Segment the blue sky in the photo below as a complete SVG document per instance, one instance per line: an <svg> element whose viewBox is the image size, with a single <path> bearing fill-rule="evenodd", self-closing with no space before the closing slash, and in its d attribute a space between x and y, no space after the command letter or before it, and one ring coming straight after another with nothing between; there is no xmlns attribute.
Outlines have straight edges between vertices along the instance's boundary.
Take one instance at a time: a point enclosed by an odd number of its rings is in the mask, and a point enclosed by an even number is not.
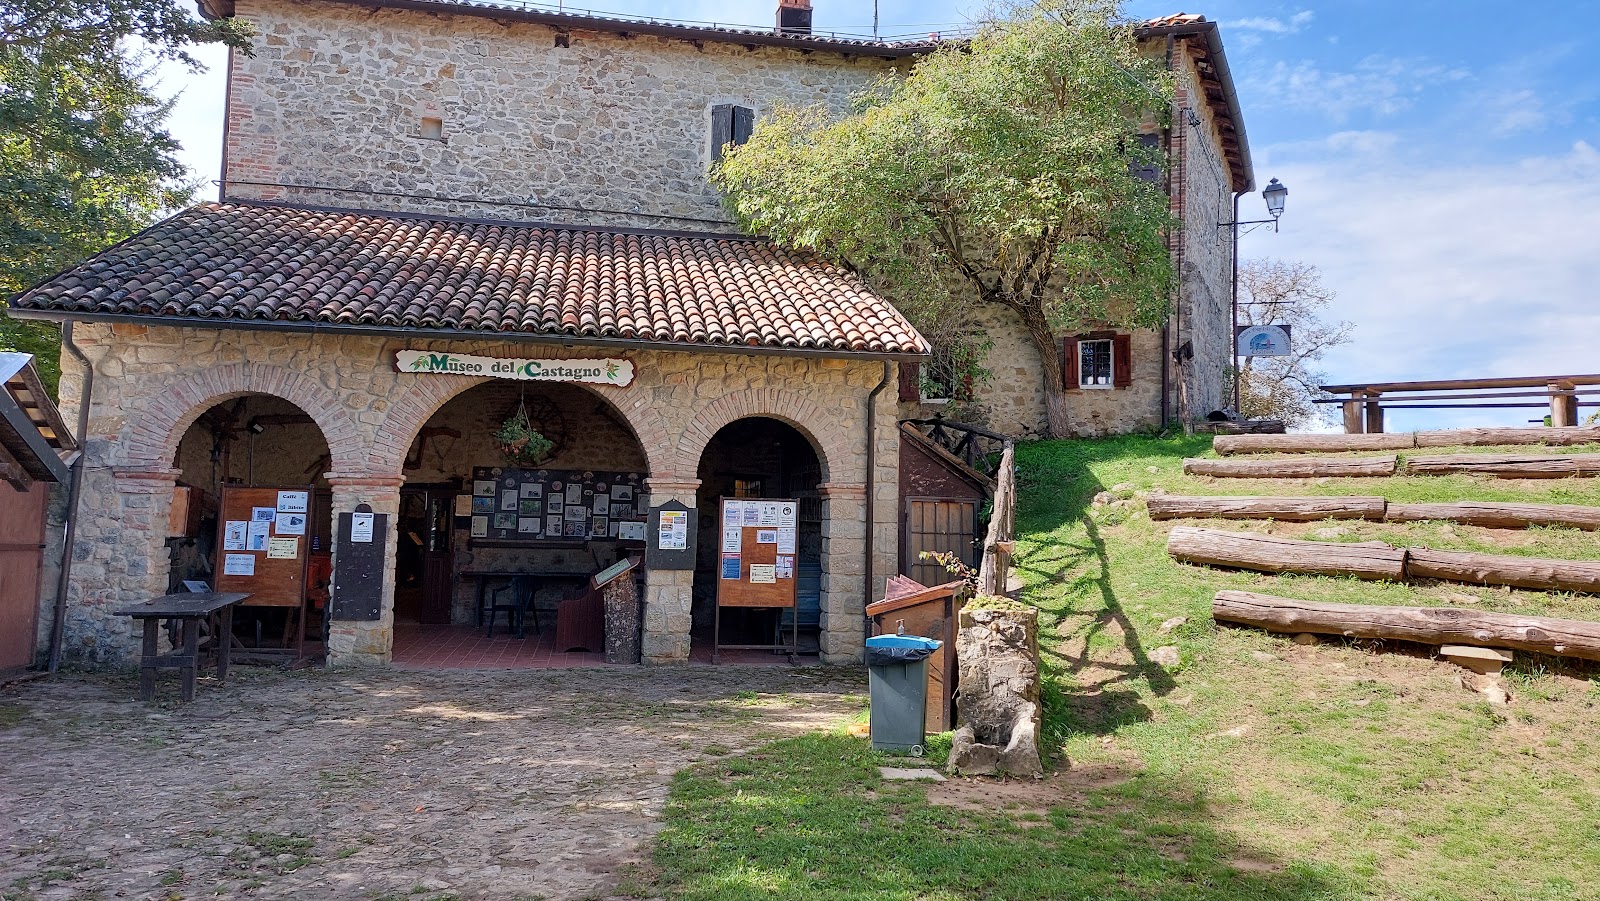
<svg viewBox="0 0 1600 901"><path fill-rule="evenodd" d="M1600 372L1600 68L1594 66L1595 40L1584 36L1600 11L1600 1L1503 3L1360 0L1314 3L1219 0L1180 7L1156 0L1134 0L1125 9L1141 19L1185 10L1218 21L1241 100L1258 183L1277 176L1291 190L1281 231L1246 235L1242 253L1316 264L1337 296L1335 315L1356 323L1353 343L1330 352L1323 367L1334 382ZM161 74L168 91L181 92L171 125L193 170L208 181L217 177L221 132L222 56L211 52L212 72L198 75L167 69ZM776 0L590 0L604 12L770 25ZM883 33L914 31L964 21L981 3L882 2ZM1539 414L1535 410L1391 412L1391 429L1437 425L1510 424ZM868 30L872 21L871 3L814 0L817 29ZM1256 219L1265 209L1258 197L1243 199L1244 215Z"/></svg>

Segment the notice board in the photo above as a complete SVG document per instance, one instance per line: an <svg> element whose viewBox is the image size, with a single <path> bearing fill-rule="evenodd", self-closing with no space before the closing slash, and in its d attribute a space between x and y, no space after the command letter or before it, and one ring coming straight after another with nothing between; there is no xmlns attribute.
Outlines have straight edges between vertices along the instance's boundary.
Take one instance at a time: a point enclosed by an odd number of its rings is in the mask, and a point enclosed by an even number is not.
<svg viewBox="0 0 1600 901"><path fill-rule="evenodd" d="M644 522L648 501L641 473L481 467L474 469L470 505L470 541L473 546L533 546L556 541L570 542L618 538L621 522Z"/></svg>
<svg viewBox="0 0 1600 901"><path fill-rule="evenodd" d="M389 523L388 514L374 514L368 504L360 504L354 512L339 513L335 538L335 566L329 617L336 620L377 621L381 616Z"/></svg>
<svg viewBox="0 0 1600 901"><path fill-rule="evenodd" d="M721 503L717 589L718 607L786 608L795 606L797 597L796 578L798 501L793 499L748 499L722 498Z"/></svg>
<svg viewBox="0 0 1600 901"><path fill-rule="evenodd" d="M241 603L250 606L300 607L305 601L306 569L309 557L309 526L312 486L252 487L224 485L221 492L214 588L216 592L248 592L251 596Z"/></svg>

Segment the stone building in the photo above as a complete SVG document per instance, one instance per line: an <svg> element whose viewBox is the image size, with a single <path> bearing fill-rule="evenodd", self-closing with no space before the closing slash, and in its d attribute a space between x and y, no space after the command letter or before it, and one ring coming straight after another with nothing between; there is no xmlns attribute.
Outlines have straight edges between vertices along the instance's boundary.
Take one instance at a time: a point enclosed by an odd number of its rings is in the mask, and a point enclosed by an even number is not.
<svg viewBox="0 0 1600 901"><path fill-rule="evenodd" d="M932 348L893 307L839 267L735 233L705 174L718 153L776 103L823 103L840 110L872 78L906 68L935 46L814 35L805 3L786 2L773 31L702 27L433 0L201 0L205 15L247 18L259 31L255 55L230 58L220 200L185 211L16 298L16 314L66 320L61 407L70 418L88 406L84 478L64 635L68 659L114 663L134 651L127 623L108 612L132 598L163 594L185 581L265 580L275 547L298 555L299 574L261 594L298 590L301 608L261 613L256 634L320 628L331 664L387 661L397 629L479 621L489 572L536 571L543 581L530 605L548 615L577 582L638 549L637 533L622 527L676 501L701 531L683 562L644 568L643 660L684 662L719 605L719 498L794 498L798 503L786 576L816 595L819 654L830 663L860 659L866 602L902 562L899 421L925 410L899 364L923 362ZM1172 326L1157 333L1110 337L1133 380L1079 402L1085 432L1125 430L1215 406L1221 251L1203 222L1250 184L1243 137L1214 26L1189 16L1146 27L1186 84L1179 125L1159 138L1173 151L1175 206L1189 227L1175 242L1186 287ZM1008 322L993 322L998 375L986 400L991 424L1021 434L1039 426L1037 359ZM506 463L493 433L520 412L554 443L545 459L520 469ZM283 488L302 532L252 527L262 508L229 513L250 488ZM352 516L380 518L381 565L359 577L335 575L362 552ZM1187 343L1193 359L1168 369L1173 349ZM748 617L733 628L769 629Z"/></svg>

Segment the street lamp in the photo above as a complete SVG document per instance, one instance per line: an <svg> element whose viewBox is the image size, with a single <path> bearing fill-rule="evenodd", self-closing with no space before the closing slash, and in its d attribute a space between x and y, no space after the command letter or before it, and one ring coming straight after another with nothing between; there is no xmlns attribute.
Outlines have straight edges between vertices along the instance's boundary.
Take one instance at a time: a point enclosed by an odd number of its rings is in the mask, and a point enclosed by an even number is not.
<svg viewBox="0 0 1600 901"><path fill-rule="evenodd" d="M1241 234L1240 226L1257 226L1272 224L1274 232L1278 232L1278 221L1284 211L1288 189L1274 177L1261 192L1271 219L1243 221L1239 220L1239 202L1246 192L1235 193L1233 201L1233 221L1220 223L1218 227L1230 227L1232 236L1231 252L1232 268L1232 322L1235 332L1231 337L1233 357L1233 408L1235 415L1242 415L1242 381L1239 365L1238 342L1238 245Z"/></svg>

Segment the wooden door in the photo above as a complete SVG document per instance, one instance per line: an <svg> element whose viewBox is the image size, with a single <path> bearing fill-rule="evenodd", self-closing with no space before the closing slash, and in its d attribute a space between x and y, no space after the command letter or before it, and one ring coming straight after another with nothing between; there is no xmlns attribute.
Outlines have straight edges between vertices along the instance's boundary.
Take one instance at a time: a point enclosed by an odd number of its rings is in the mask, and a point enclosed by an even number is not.
<svg viewBox="0 0 1600 901"><path fill-rule="evenodd" d="M953 581L957 578L936 561L920 559L923 551L952 553L966 565L976 568L976 551L974 546L977 506L975 501L928 498L907 498L903 572L925 586L935 586Z"/></svg>
<svg viewBox="0 0 1600 901"><path fill-rule="evenodd" d="M34 481L25 492L0 481L0 675L19 670L32 664L34 655L46 505L50 484Z"/></svg>
<svg viewBox="0 0 1600 901"><path fill-rule="evenodd" d="M453 554L451 541L454 491L435 489L426 493L426 534L422 535L423 551L422 599L419 620L425 624L450 624L453 603Z"/></svg>

